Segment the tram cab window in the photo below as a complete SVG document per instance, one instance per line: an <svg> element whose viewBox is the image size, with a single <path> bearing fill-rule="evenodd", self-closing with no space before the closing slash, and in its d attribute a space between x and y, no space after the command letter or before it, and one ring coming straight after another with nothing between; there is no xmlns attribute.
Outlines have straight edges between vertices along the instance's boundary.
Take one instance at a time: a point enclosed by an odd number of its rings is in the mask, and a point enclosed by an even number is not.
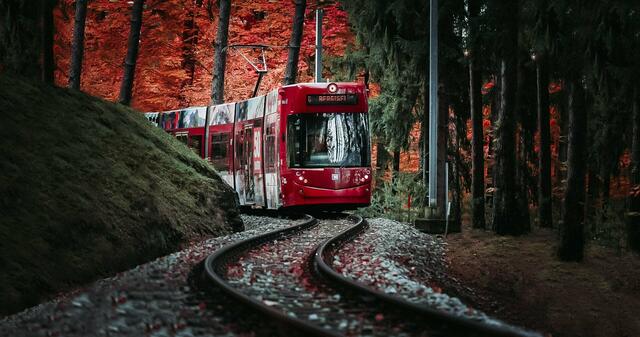
<svg viewBox="0 0 640 337"><path fill-rule="evenodd" d="M190 142L189 146L192 150L193 152L199 156L201 156L202 150L202 136L191 136L190 138Z"/></svg>
<svg viewBox="0 0 640 337"><path fill-rule="evenodd" d="M288 116L287 145L289 167L362 167L370 165L370 154L368 118L367 113L305 113Z"/></svg>
<svg viewBox="0 0 640 337"><path fill-rule="evenodd" d="M226 133L218 133L212 135L211 140L212 148L212 152L211 157L213 165L217 170L222 171L229 171L228 152L229 135Z"/></svg>

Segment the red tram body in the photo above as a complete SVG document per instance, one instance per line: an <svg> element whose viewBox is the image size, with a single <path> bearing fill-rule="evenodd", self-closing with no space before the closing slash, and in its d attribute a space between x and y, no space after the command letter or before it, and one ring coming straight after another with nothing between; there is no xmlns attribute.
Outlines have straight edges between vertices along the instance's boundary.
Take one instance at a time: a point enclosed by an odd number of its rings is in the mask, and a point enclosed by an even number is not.
<svg viewBox="0 0 640 337"><path fill-rule="evenodd" d="M367 99L365 86L353 83L305 83L281 87L261 96L240 102L209 106L209 119L206 124L207 107L197 107L173 111L149 113L145 114L150 121L177 137L202 157L210 161L225 181L236 190L241 205L274 209L305 206L315 206L328 209L350 209L371 204L371 157Z"/></svg>

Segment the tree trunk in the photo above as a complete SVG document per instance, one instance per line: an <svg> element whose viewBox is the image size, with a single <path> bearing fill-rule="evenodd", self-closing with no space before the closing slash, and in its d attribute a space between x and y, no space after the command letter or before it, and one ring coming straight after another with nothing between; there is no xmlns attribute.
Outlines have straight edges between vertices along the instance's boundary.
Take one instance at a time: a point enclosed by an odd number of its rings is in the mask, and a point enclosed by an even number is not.
<svg viewBox="0 0 640 337"><path fill-rule="evenodd" d="M632 184L636 185L640 184L640 118L639 95L637 88L634 88L632 100L633 122L632 145L631 180Z"/></svg>
<svg viewBox="0 0 640 337"><path fill-rule="evenodd" d="M296 79L298 70L298 63L300 47L303 31L304 15L306 7L306 0L296 0L295 5L295 14L293 22L292 32L289 44L289 50L287 64L285 72L284 84L287 85L296 83Z"/></svg>
<svg viewBox="0 0 640 337"><path fill-rule="evenodd" d="M121 86L119 98L119 103L126 105L130 105L135 74L135 70L139 46L140 34L142 23L142 17L144 4L144 0L134 0L131 16L131 24L128 42L128 47L124 67L124 74Z"/></svg>
<svg viewBox="0 0 640 337"><path fill-rule="evenodd" d="M558 153L558 159L556 167L556 181L557 185L564 186L565 184L564 182L566 178L566 170L568 146L568 125L569 117L566 97L557 108L559 113L560 119L560 137ZM568 89L564 89L565 91Z"/></svg>
<svg viewBox="0 0 640 337"><path fill-rule="evenodd" d="M226 49L228 42L229 20L230 18L231 0L220 0L219 5L220 17L219 15L218 27L216 35L214 58L214 70L212 84L212 103L216 105L224 103L224 85L226 65L226 57L227 53Z"/></svg>
<svg viewBox="0 0 640 337"><path fill-rule="evenodd" d="M42 48L42 80L46 83L54 84L54 73L55 67L53 47L54 29L53 14L53 10L55 6L55 0L42 0L42 42L41 40Z"/></svg>
<svg viewBox="0 0 640 337"><path fill-rule="evenodd" d="M631 179L634 189L640 182L640 116L639 97L637 89L634 87L632 99L633 120L632 147ZM637 253L640 253L640 196L635 193L633 188L630 194L628 203L629 207L629 212L627 215L627 236L629 247Z"/></svg>
<svg viewBox="0 0 640 337"><path fill-rule="evenodd" d="M538 206L539 226L549 228L553 226L552 215L551 175L551 149L549 101L549 93L548 89L549 81L549 76L546 55L542 55L538 62L536 70L537 72L537 105L538 123L540 142L539 165L538 194Z"/></svg>
<svg viewBox="0 0 640 337"><path fill-rule="evenodd" d="M564 198L564 213L560 229L561 241L557 256L564 261L581 261L583 257L585 240L584 229L584 217L586 154L587 115L585 105L584 90L579 80L575 79L569 83L569 119L568 172L567 183Z"/></svg>
<svg viewBox="0 0 640 337"><path fill-rule="evenodd" d="M42 36L41 32L42 24L42 13L43 1L0 1L0 17L3 21L0 25L0 58L1 72L16 74L36 80L42 80Z"/></svg>
<svg viewBox="0 0 640 337"><path fill-rule="evenodd" d="M392 181L394 185L393 188L395 194L396 190L395 184L400 172L400 151L396 149L393 153L392 172Z"/></svg>
<svg viewBox="0 0 640 337"><path fill-rule="evenodd" d="M476 63L479 59L477 54L480 50L477 39L477 25L476 21L479 15L480 6L478 0L469 0L468 7L470 19L469 32L469 37L472 47L470 52L469 67L469 89L470 111L472 127L472 223L474 228L486 229L485 216L485 200L484 163L483 118L481 88L482 84L480 73Z"/></svg>
<svg viewBox="0 0 640 337"><path fill-rule="evenodd" d="M199 29L195 20L195 13L198 7L202 7L202 1L193 1L193 7L189 7L187 18L184 23L182 35L182 61L181 65L187 77L182 81L178 95L181 106L190 106L190 100L184 92L185 88L193 84L195 76L195 66L197 61L195 55L199 34Z"/></svg>
<svg viewBox="0 0 640 337"><path fill-rule="evenodd" d="M529 55L519 52L518 55L517 68L518 66L516 93L516 147L516 186L518 213L521 217L521 221L523 228L523 232L529 232L531 228L530 224L529 205L529 192L534 189L531 183L532 179L529 170L529 163L533 157L532 152L533 147L532 136L535 131L534 113L532 109L533 104L527 104L526 102L533 90L528 90L527 85L531 76L526 71L524 64Z"/></svg>
<svg viewBox="0 0 640 337"><path fill-rule="evenodd" d="M87 6L88 0L77 0L76 5L73 42L72 45L72 53L71 66L69 80L69 87L73 89L79 90L81 85L82 64L83 60L84 46L85 29Z"/></svg>
<svg viewBox="0 0 640 337"><path fill-rule="evenodd" d="M496 124L495 171L495 192L493 214L493 230L500 235L520 235L526 230L526 226L522 222L522 216L519 212L519 203L515 177L516 172L515 133L515 112L517 77L518 18L519 0L505 2L501 4L500 19L504 24L503 28L505 33L501 66L500 106L498 120Z"/></svg>

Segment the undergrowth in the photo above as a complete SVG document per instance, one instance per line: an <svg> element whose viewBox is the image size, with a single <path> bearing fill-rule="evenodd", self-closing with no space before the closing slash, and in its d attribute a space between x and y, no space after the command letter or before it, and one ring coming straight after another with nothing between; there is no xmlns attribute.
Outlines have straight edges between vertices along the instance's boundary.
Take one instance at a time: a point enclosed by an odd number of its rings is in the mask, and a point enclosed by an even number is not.
<svg viewBox="0 0 640 337"><path fill-rule="evenodd" d="M404 222L409 222L416 218L421 212L426 192L424 185L421 179L417 178L415 173L397 173L395 179L384 179L381 177L376 177L376 186L372 194L371 206L359 209L357 213L366 217L383 217ZM411 198L411 207L409 207L409 195Z"/></svg>

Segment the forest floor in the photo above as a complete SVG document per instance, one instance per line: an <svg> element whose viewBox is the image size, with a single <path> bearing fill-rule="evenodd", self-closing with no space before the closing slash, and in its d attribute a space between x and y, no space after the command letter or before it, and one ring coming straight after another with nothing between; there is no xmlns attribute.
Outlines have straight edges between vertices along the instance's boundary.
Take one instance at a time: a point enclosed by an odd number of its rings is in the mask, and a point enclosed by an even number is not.
<svg viewBox="0 0 640 337"><path fill-rule="evenodd" d="M587 246L584 263L565 263L555 259L553 243L557 242L557 231L537 228L528 235L520 237L500 237L489 231L472 230L468 224L463 226L462 233L447 236L447 256L452 276L458 278L460 282L473 289L477 296L472 301L481 310L505 321L540 331L550 336L608 336L640 336L640 260L640 256L627 252L622 252L590 242Z"/></svg>

